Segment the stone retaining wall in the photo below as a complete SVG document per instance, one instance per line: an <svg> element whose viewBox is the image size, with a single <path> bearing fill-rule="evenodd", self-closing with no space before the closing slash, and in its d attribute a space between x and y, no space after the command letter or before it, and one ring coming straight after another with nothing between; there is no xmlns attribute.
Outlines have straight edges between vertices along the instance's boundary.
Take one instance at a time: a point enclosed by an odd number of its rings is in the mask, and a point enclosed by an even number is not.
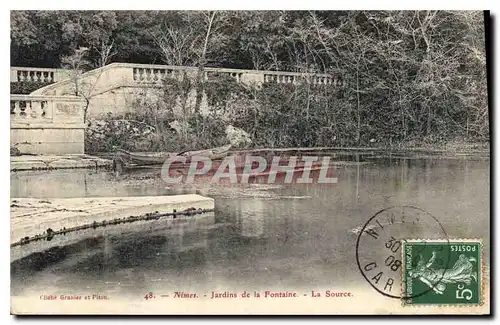
<svg viewBox="0 0 500 325"><path fill-rule="evenodd" d="M11 145L19 149L21 153L34 154L84 154L84 132L85 128L83 118L83 113L85 102L82 98L74 96L44 96L22 95L11 95L10 102L10 121Z"/></svg>

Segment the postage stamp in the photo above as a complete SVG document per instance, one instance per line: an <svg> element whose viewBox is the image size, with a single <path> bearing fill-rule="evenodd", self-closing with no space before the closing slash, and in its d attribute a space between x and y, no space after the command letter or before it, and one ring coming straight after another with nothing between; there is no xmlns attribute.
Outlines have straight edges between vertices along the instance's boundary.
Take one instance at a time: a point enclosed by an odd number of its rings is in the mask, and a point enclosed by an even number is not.
<svg viewBox="0 0 500 325"><path fill-rule="evenodd" d="M453 240L402 240L403 250L403 266L402 271L404 288L403 299L403 305L480 305L483 301L482 296L483 292L482 287L482 241L477 239L461 239ZM415 291L422 294L415 295Z"/></svg>

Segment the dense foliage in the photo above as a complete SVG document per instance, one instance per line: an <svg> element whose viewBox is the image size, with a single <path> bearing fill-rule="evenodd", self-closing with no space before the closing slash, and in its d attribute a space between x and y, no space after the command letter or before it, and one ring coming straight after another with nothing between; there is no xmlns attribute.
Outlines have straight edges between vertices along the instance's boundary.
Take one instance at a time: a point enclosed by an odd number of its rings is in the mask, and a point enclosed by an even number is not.
<svg viewBox="0 0 500 325"><path fill-rule="evenodd" d="M78 47L88 47L89 60L97 65L104 49L112 46L111 61L200 66L219 66L240 68L329 73L341 78L344 84L341 91L326 88L313 94L308 87L278 88L271 86L254 93L242 93L241 102L252 104L236 123L263 140L255 142L264 145L309 145L330 144L326 139L336 139L346 144L364 144L372 139L385 143L395 143L430 138L440 141L457 138L487 140L489 135L483 12L460 11L230 11L210 12L188 11L11 11L11 65L27 66L59 67L62 59ZM220 107L226 100L227 89L214 94L208 85L194 87L210 93L208 97ZM252 114L253 125L245 125L251 118L244 114ZM190 119L199 117L185 116Z"/></svg>
<svg viewBox="0 0 500 325"><path fill-rule="evenodd" d="M10 94L29 94L34 91L40 88L50 84L50 82L32 81L26 81L22 82L11 82L10 85Z"/></svg>

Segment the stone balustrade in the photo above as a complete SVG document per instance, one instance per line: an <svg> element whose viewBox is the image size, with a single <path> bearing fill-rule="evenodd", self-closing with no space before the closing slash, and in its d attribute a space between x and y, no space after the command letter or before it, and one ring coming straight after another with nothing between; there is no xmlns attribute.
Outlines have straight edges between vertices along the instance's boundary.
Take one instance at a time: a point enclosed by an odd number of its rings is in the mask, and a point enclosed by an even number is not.
<svg viewBox="0 0 500 325"><path fill-rule="evenodd" d="M238 82L249 84L254 83L259 85L265 83L296 84L303 82L309 83L314 86L329 85L336 87L341 86L341 80L332 75L326 74L301 73L293 72L255 70L230 69L222 68L209 68L204 68L204 76L205 80L209 80L215 76L225 75L233 78ZM172 78L180 80L185 76L193 77L196 76L198 69L195 67L187 67L156 65L129 64L133 72L133 81L136 83L151 83L153 84L160 83L163 78Z"/></svg>
<svg viewBox="0 0 500 325"><path fill-rule="evenodd" d="M288 72L278 72L266 71L264 74L264 83L273 83L271 82L282 84L296 84L301 82L305 82L310 84L314 86L327 85L337 86L341 86L341 81L337 78L331 75L325 74L296 73Z"/></svg>
<svg viewBox="0 0 500 325"><path fill-rule="evenodd" d="M85 102L82 98L74 96L57 96L15 95L10 96L10 112L11 146L16 146L22 153L39 154L84 154L84 121L83 114Z"/></svg>
<svg viewBox="0 0 500 325"><path fill-rule="evenodd" d="M28 123L31 121L52 121L53 107L51 101L49 106L49 100L43 96L32 96L34 97L27 95L11 95L10 108L11 122L17 123Z"/></svg>
<svg viewBox="0 0 500 325"><path fill-rule="evenodd" d="M181 80L186 73L193 74L196 72L196 68L186 67L180 67L144 65L135 65L132 67L133 77L133 82L140 83L160 83L163 79L167 78L171 78Z"/></svg>
<svg viewBox="0 0 500 325"><path fill-rule="evenodd" d="M220 68L212 68L208 67L204 69L204 77L206 81L217 75L225 75L233 78L238 82L249 84L254 83L260 85L266 83L293 84L297 84L301 82L306 82L314 86L318 85L328 85L336 87L340 87L342 83L338 77L327 74L321 74L275 71L234 69ZM185 76L192 77L196 77L198 69L194 67L140 64L118 63L114 63L102 68L93 71L112 68L126 69L130 69L130 76L127 80L133 84L161 84L161 80L165 78L172 78L180 80ZM11 67L11 82L36 82L55 83L69 78L69 70L61 69L20 67Z"/></svg>
<svg viewBox="0 0 500 325"><path fill-rule="evenodd" d="M81 75L79 82L83 85L91 88L93 92L90 96L100 93L106 92L123 87L152 87L161 86L162 82L165 78L170 78L181 80L185 77L195 79L198 73L198 68L194 67L140 64L120 63L113 63L104 67L92 70ZM328 74L321 74L275 71L232 69L204 67L204 80L210 80L218 76L227 76L233 78L239 83L259 86L266 83L293 84L307 83L313 86L323 86L342 87L342 82L338 77ZM65 80L41 88L31 93L38 95L68 95L74 93L74 81L67 78Z"/></svg>
<svg viewBox="0 0 500 325"><path fill-rule="evenodd" d="M69 70L62 69L48 68L42 68L20 67L10 67L10 82L31 82L52 83L60 81L65 79L69 77Z"/></svg>
<svg viewBox="0 0 500 325"><path fill-rule="evenodd" d="M163 79L170 78L181 80L188 78L195 81L200 70L196 67L119 63L113 63L106 66L83 73L77 80L79 93L90 100L88 115L93 118L113 114L124 114L131 111L132 107L136 106L137 99L142 101L146 98L153 101L160 96ZM294 85L306 83L312 87L320 87L341 88L343 85L340 78L330 74L319 74L292 72L214 68L208 67L203 69L204 79L209 81L214 79L218 76L226 76L233 79L237 82L252 87L258 87L269 83ZM64 96L75 94L75 80L66 79L61 81L45 86L31 93L31 95ZM192 89L187 102L189 106L196 101L195 89ZM206 111L206 94L203 95L201 107Z"/></svg>
<svg viewBox="0 0 500 325"><path fill-rule="evenodd" d="M187 78L195 79L200 71L195 67L120 63L113 63L106 66L83 73L78 80L78 88L83 97L74 96L76 87L75 80L70 79L70 71L59 69L27 68L11 67L11 82L42 82L53 83L37 90L28 95L11 95L10 104L11 128L11 145L15 145L24 153L60 154L84 152L84 108L87 103L82 97L88 98L88 116L93 118L110 114L122 114L134 107L134 101L138 98L149 99L157 97L164 78L180 79ZM342 87L341 79L329 74L320 74L274 71L231 69L206 67L203 71L205 80L211 80L219 75L234 78L236 82L251 86L259 86L270 83L283 84L294 84L306 83L312 86ZM202 101L202 110L208 105L206 101ZM191 100L196 97L194 93L189 95Z"/></svg>
<svg viewBox="0 0 500 325"><path fill-rule="evenodd" d="M75 96L48 96L20 95L12 94L10 97L10 109L11 123L26 123L30 124L34 122L47 123L83 123L83 106L85 102L82 98Z"/></svg>

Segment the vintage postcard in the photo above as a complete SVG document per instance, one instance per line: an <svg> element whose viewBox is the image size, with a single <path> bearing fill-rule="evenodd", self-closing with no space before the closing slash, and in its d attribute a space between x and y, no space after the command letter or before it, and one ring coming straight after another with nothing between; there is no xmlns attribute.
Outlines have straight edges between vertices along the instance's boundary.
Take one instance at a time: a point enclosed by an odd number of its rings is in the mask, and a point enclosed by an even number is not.
<svg viewBox="0 0 500 325"><path fill-rule="evenodd" d="M66 10L58 11L18 10L10 12L11 61L10 74L10 228L11 313L17 315L126 315L429 315L490 315L491 223L490 198L490 111L488 99L490 12L474 11L306 11L280 10L266 11Z"/></svg>

